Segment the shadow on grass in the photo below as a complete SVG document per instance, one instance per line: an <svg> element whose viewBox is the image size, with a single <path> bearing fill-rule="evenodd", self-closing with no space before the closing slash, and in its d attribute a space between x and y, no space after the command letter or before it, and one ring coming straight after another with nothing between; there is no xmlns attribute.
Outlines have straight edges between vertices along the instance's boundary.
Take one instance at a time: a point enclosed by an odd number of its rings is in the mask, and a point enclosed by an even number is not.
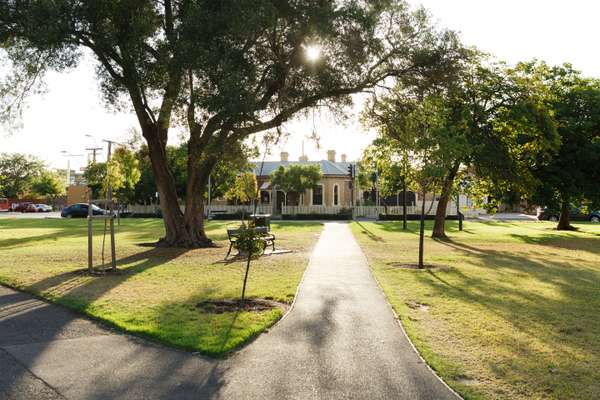
<svg viewBox="0 0 600 400"><path fill-rule="evenodd" d="M600 285L600 269L594 268L591 260L586 260L588 265L574 265L572 258L552 259L543 251L502 251L470 245L450 239L436 241L460 252L473 265L490 270L486 273L478 274L467 269L455 268L443 271L429 271L425 274L419 274L415 277L436 296L483 308L493 315L492 325L487 327L480 322L477 329L493 329L494 320L500 320L519 333L508 337L499 337L494 340L495 354L502 354L500 358L483 360L498 378L510 380L519 375L530 386L537 387L548 395L563 389L560 382L566 381L572 391L556 394L557 398L573 397L579 387L586 386L587 393L600 390L598 380L584 378L600 368L600 340L595 333L600 330L600 322L597 317L600 304L598 289ZM530 289L519 283L519 279L531 279L534 284ZM598 240L578 237L576 242L588 241L598 246ZM549 351L540 352L538 341L543 343ZM541 243L552 246L554 241L547 242L543 237ZM585 355L585 362L578 361L576 356ZM571 245L561 245L560 248L571 248ZM592 398L582 394L581 398Z"/></svg>
<svg viewBox="0 0 600 400"><path fill-rule="evenodd" d="M162 265L186 253L188 249L168 248L152 248L117 260L118 273L99 276L89 276L85 269L67 271L59 274L50 276L30 285L28 289L35 293L42 293L56 299L67 296L77 302L82 309L88 304L99 298L104 294L121 284L135 275L154 267Z"/></svg>
<svg viewBox="0 0 600 400"><path fill-rule="evenodd" d="M88 353L87 348L74 360L63 361L67 370L70 363L75 361L80 368L77 384L87 398L109 399L148 398L215 398L223 387L228 366L218 362L167 349L141 341L128 341L127 345L108 348L94 357L94 344ZM27 367L37 362L38 355L54 351L51 347L58 338L71 338L112 333L81 319L77 315L62 308L39 301L23 293L6 293L0 289L0 313L4 321L0 323L0 346L26 345L30 360L23 361ZM26 370L21 367L18 373L11 376L16 384ZM62 366L58 364L56 373L61 373ZM8 382L8 390L12 389L13 382ZM6 366L10 371L12 357ZM106 358L106 364L97 361ZM110 381L110 385L97 383Z"/></svg>
<svg viewBox="0 0 600 400"><path fill-rule="evenodd" d="M358 221L354 222L361 228L361 232L366 235L370 239L374 241L382 242L386 242L385 241L382 237L377 235L367 228L365 225Z"/></svg>
<svg viewBox="0 0 600 400"><path fill-rule="evenodd" d="M584 234L574 234L565 232L561 232L560 236L550 233L537 236L530 236L519 234L510 234L510 236L528 244L543 245L561 249L574 250L583 250L595 254L600 254L600 238L595 233L587 232L581 232Z"/></svg>

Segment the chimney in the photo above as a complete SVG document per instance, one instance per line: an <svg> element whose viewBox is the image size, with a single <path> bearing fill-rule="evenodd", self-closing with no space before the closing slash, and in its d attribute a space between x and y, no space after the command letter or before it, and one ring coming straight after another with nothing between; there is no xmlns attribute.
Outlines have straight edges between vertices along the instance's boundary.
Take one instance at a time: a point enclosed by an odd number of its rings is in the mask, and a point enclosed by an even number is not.
<svg viewBox="0 0 600 400"><path fill-rule="evenodd" d="M345 154L341 154L341 162L346 163L347 161L347 155Z"/></svg>
<svg viewBox="0 0 600 400"><path fill-rule="evenodd" d="M337 161L336 160L335 158L336 154L336 151L334 150L328 150L327 153L327 157L328 161L333 162Z"/></svg>
<svg viewBox="0 0 600 400"><path fill-rule="evenodd" d="M307 162L308 160L308 156L304 155L303 155L299 157L299 161L303 162Z"/></svg>
<svg viewBox="0 0 600 400"><path fill-rule="evenodd" d="M280 155L280 160L283 162L288 162L289 154L288 152L281 152Z"/></svg>

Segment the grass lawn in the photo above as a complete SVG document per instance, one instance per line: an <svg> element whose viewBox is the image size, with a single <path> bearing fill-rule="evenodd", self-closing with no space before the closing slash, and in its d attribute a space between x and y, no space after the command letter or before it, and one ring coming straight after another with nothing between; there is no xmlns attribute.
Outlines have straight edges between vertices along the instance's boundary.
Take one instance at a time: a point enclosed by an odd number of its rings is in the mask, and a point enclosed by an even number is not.
<svg viewBox="0 0 600 400"><path fill-rule="evenodd" d="M425 245L426 262L442 267L427 272L399 268L399 263L417 263L418 247L417 222L410 222L408 233L401 230L401 222L353 223L352 228L367 256L374 273L419 351L447 382L467 399L600 399L600 225L578 224L580 232L556 232L553 223L543 222L466 222L464 232L456 232L456 222L448 222L450 240L437 242L427 237Z"/></svg>
<svg viewBox="0 0 600 400"><path fill-rule="evenodd" d="M0 224L0 282L34 293L52 301L108 322L127 331L148 336L172 345L198 351L208 355L219 356L241 345L276 322L283 314L279 309L259 313L255 312L213 314L201 313L195 304L205 300L240 297L245 266L243 262L223 263L227 248L226 226L236 222L210 222L206 230L221 248L189 250L142 247L140 243L156 241L163 233L162 220L123 219L117 230L117 259L121 274L95 277L77 272L87 266L87 229L85 220L65 220L1 219ZM272 230L277 238L277 248L294 249L294 253L262 257L252 263L247 292L248 297L261 297L291 303L309 258L309 253L321 230L321 223L272 223ZM95 256L97 265L100 261L102 222L97 222L95 232ZM110 253L107 239L106 254L107 263Z"/></svg>

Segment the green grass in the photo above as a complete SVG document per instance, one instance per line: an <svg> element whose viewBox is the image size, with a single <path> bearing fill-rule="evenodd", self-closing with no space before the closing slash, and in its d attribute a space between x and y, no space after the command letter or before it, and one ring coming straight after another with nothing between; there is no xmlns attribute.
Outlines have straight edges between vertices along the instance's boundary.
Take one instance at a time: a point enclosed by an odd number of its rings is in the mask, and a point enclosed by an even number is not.
<svg viewBox="0 0 600 400"><path fill-rule="evenodd" d="M554 224L545 222L466 222L464 232L457 232L455 222L448 222L449 241L435 241L427 237L425 245L426 262L440 267L429 271L401 269L399 265L417 262L418 248L417 222L410 223L408 232L402 232L400 223L355 223L351 227L367 255L373 271L415 345L427 361L447 382L467 399L600 399L600 225L578 224L579 232L559 232L554 230Z"/></svg>
<svg viewBox="0 0 600 400"><path fill-rule="evenodd" d="M140 243L156 241L163 233L162 220L123 219L117 230L117 250L118 266L122 273L118 275L91 276L78 272L87 266L87 233L86 222L82 220L1 219L0 224L0 282L35 294L114 325L126 331L147 336L171 345L201 352L208 355L221 356L243 344L275 323L283 315L280 309L257 313L242 312L238 313L210 314L201 312L195 305L199 302L212 299L239 298L245 266L243 262L223 263L227 249L226 226L236 222L210 222L207 227L208 235L215 240L219 248L189 250L142 247ZM279 301L291 303L308 261L309 253L322 227L317 223L290 223L272 223L272 230L277 238L277 247L294 250L291 254L262 257L252 263L247 292L248 297L272 298ZM95 226L95 264L101 264L102 221ZM107 240L106 263L110 254Z"/></svg>

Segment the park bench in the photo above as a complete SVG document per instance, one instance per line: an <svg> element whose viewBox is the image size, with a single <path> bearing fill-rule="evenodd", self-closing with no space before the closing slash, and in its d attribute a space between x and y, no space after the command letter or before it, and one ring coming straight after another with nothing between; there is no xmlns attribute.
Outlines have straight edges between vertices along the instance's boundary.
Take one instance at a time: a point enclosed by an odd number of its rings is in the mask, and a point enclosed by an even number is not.
<svg viewBox="0 0 600 400"><path fill-rule="evenodd" d="M258 239L263 242L262 250L266 249L267 246L271 246L273 251L275 251L275 235L269 232L268 227L257 227L252 229L259 234ZM227 229L228 238L230 243L226 258L230 255L232 249L238 241L242 232L247 230L242 228L238 228L236 229Z"/></svg>

